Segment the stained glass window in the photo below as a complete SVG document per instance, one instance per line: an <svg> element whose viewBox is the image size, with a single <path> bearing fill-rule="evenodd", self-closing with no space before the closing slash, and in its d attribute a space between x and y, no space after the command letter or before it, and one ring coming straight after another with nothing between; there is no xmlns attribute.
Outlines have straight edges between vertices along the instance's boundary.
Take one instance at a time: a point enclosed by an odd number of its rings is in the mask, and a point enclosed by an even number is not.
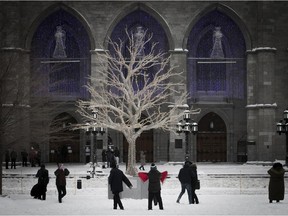
<svg viewBox="0 0 288 216"><path fill-rule="evenodd" d="M136 10L123 18L116 26L113 31L111 35L111 39L117 43L120 39L126 43L124 47L127 47L129 42L126 34L124 29L126 29L137 37L137 35L141 34L141 31L147 31L147 35L152 34L153 36L152 41L158 44L155 50L157 52L168 52L169 48L168 47L168 41L165 33L161 25L157 21L156 19L147 13L141 10ZM134 81L134 88L136 92L138 88L142 89L144 84L140 82L142 78L140 74ZM146 74L148 74L152 81L154 72L157 71L157 68L151 68L142 72ZM144 50L141 50L139 54L139 58L141 57L140 54L142 55L148 51L148 53L151 49L151 43L146 43ZM123 54L128 62L130 57L128 50L123 50ZM113 50L109 47L110 52L111 52L113 56ZM122 72L125 73L125 70Z"/></svg>
<svg viewBox="0 0 288 216"><path fill-rule="evenodd" d="M88 75L90 66L90 45L88 35L84 27L76 17L62 9L60 9L53 13L43 20L34 34L31 47L31 59L33 70L36 76L44 78L46 81L46 94L53 97L61 96L78 97L87 98L87 92L82 86L86 83L86 79Z"/></svg>
<svg viewBox="0 0 288 216"><path fill-rule="evenodd" d="M225 14L215 10L205 15L195 24L190 33L187 46L188 50L188 71L189 77L188 86L191 98L201 100L207 96L211 97L220 96L224 98L244 98L245 78L246 71L245 60L245 53L246 49L245 42L242 32L233 20Z"/></svg>

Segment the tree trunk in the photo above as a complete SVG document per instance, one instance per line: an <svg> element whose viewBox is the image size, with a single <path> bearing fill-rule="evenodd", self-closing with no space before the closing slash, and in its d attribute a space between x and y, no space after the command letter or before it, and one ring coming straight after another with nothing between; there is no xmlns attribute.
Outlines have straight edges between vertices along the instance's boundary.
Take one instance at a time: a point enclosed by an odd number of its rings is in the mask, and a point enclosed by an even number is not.
<svg viewBox="0 0 288 216"><path fill-rule="evenodd" d="M127 167L126 174L133 176L137 176L138 170L137 172L136 163L136 140L129 140L131 139L127 140L128 142L128 163Z"/></svg>

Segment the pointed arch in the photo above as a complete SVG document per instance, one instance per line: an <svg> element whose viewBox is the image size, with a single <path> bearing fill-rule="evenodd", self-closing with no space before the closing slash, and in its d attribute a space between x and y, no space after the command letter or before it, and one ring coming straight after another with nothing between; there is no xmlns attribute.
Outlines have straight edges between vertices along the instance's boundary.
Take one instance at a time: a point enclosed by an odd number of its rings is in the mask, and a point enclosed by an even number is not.
<svg viewBox="0 0 288 216"><path fill-rule="evenodd" d="M137 10L145 12L154 18L160 25L163 29L167 38L169 50L174 50L175 47L172 35L170 28L168 24L160 14L156 11L150 7L145 4L141 3L132 3L125 8L121 8L121 11L111 23L106 35L104 45L105 48L108 49L108 40L111 36L113 31L120 21L128 15Z"/></svg>
<svg viewBox="0 0 288 216"><path fill-rule="evenodd" d="M198 124L199 131L197 137L197 161L204 162L208 161L215 162L227 162L227 128L225 123L223 119L219 115L214 112L209 112L201 118Z"/></svg>
<svg viewBox="0 0 288 216"><path fill-rule="evenodd" d="M74 131L69 130L69 124L76 124L77 120L70 114L66 112L63 112L55 116L50 125L49 151L50 152L49 159L50 162L80 162L80 130L72 130Z"/></svg>
<svg viewBox="0 0 288 216"><path fill-rule="evenodd" d="M216 10L225 14L233 20L237 25L241 31L245 40L246 50L251 50L252 46L252 42L250 34L248 29L245 24L239 16L234 10L227 6L220 3L214 3L202 10L197 14L194 17L192 21L189 25L184 36L183 41L183 48L187 50L188 43L188 39L192 29L197 22L204 16L209 13Z"/></svg>
<svg viewBox="0 0 288 216"><path fill-rule="evenodd" d="M51 97L68 100L67 96L75 99L80 97L87 98L89 97L88 93L83 86L87 83L87 77L90 73L91 61L91 43L92 39L90 29L87 33L87 25L83 25L83 18L79 19L80 15L75 11L62 4L56 4L49 9L45 10L41 16L34 22L33 29L30 36L29 41L31 68L31 73L35 80L43 79L40 93L38 94L47 95ZM38 80L36 83L40 83Z"/></svg>
<svg viewBox="0 0 288 216"><path fill-rule="evenodd" d="M213 4L198 14L189 27L189 31L186 32L185 38L185 46L188 51L187 65L188 83L188 90L192 101L208 101L206 100L228 101L235 98L240 99L245 99L246 93L246 58L247 44L251 46L249 34L247 30L243 30L244 26L238 16L230 9L220 4ZM214 51L221 55L214 57ZM216 32L218 33L218 38L215 38Z"/></svg>
<svg viewBox="0 0 288 216"><path fill-rule="evenodd" d="M95 50L95 41L89 24L83 15L73 8L69 7L66 5L62 3L57 3L45 9L34 21L26 34L25 48L29 50L31 49L31 45L33 38L34 34L36 31L39 25L48 17L55 12L62 9L63 10L75 17L83 26L86 31L89 38L89 42L90 44L91 50Z"/></svg>

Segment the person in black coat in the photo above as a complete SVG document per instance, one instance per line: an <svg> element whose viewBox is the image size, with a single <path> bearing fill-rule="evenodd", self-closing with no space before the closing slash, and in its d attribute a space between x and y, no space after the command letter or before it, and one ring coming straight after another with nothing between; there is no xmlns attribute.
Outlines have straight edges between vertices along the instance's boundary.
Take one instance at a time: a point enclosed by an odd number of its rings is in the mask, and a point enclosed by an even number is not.
<svg viewBox="0 0 288 216"><path fill-rule="evenodd" d="M59 203L62 203L62 199L66 194L66 176L68 176L70 172L69 171L66 167L65 169L63 164L58 164L58 168L54 173L56 176L56 185L58 193L58 199Z"/></svg>
<svg viewBox="0 0 288 216"><path fill-rule="evenodd" d="M102 161L103 163L102 168L106 168L106 164L105 166L107 159L107 152L104 148L102 151Z"/></svg>
<svg viewBox="0 0 288 216"><path fill-rule="evenodd" d="M9 166L8 168L10 160L10 155L9 150L6 150L5 155L5 159L6 169L9 169Z"/></svg>
<svg viewBox="0 0 288 216"><path fill-rule="evenodd" d="M192 204L197 203L195 204L199 204L199 200L197 196L195 191L196 189L196 185L198 182L198 180L197 167L195 163L193 163L190 165L193 173L192 182Z"/></svg>
<svg viewBox="0 0 288 216"><path fill-rule="evenodd" d="M49 173L47 169L45 169L45 165L43 163L38 171L36 175L37 178L38 176L38 194L37 198L39 199L46 200L46 197L47 185L49 182Z"/></svg>
<svg viewBox="0 0 288 216"><path fill-rule="evenodd" d="M132 186L132 185L128 178L126 177L122 171L118 169L115 162L114 162L110 164L112 169L111 168L110 174L108 178L109 183L112 193L114 194L113 199L113 209L117 209L117 205L119 205L120 209L124 210L119 194L119 193L123 191L123 186L122 182L124 182L131 190Z"/></svg>
<svg viewBox="0 0 288 216"><path fill-rule="evenodd" d="M192 204L192 184L191 186L192 179L194 176L194 172L193 174L192 170L190 166L190 164L187 160L184 165L183 168L180 169L178 176L178 178L181 184L181 191L178 197L176 202L179 203L182 196L185 192L187 189L188 197L189 204Z"/></svg>
<svg viewBox="0 0 288 216"><path fill-rule="evenodd" d="M11 162L11 170L14 166L14 169L16 169L16 164L17 156L17 152L13 149L11 153L10 152Z"/></svg>
<svg viewBox="0 0 288 216"><path fill-rule="evenodd" d="M153 163L152 162L150 170L148 174L148 178L149 182L148 187L148 210L152 210L152 202L155 197L159 205L159 209L162 210L163 210L163 204L161 196L161 183L160 183L162 175L157 169L156 165Z"/></svg>
<svg viewBox="0 0 288 216"><path fill-rule="evenodd" d="M269 202L272 203L274 199L277 202L281 201L279 200L284 200L285 189L284 178L284 174L288 171L284 169L282 164L278 162L276 163L274 163L272 168L267 171L270 176L269 185Z"/></svg>

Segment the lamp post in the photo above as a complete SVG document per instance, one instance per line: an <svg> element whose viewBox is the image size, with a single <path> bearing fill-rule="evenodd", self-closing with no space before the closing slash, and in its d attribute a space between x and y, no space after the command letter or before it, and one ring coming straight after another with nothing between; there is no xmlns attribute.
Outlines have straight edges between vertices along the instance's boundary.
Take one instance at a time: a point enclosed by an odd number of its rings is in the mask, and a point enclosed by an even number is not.
<svg viewBox="0 0 288 216"><path fill-rule="evenodd" d="M180 134L181 133L185 133L185 152L187 157L189 155L188 140L188 135L191 133L193 133L193 135L196 135L198 131L198 126L197 122L196 122L191 118L191 114L189 110L185 110L183 114L183 119L180 120L177 124L177 128L176 132Z"/></svg>
<svg viewBox="0 0 288 216"><path fill-rule="evenodd" d="M285 133L286 137L286 154L285 163L287 167L288 165L288 107L285 111L284 109L283 116L283 120L280 120L278 124L277 122L276 129L278 134L281 135L283 133Z"/></svg>
<svg viewBox="0 0 288 216"><path fill-rule="evenodd" d="M92 163L92 167L93 169L90 173L92 174L92 178L94 178L96 165L97 165L97 144L95 149L95 138L96 138L98 133L100 133L102 136L105 132L105 131L103 127L97 127L96 123L94 122L89 122L91 123L86 123L86 134L89 135L90 135L90 162ZM96 111L92 111L93 119L96 119L97 117L97 113Z"/></svg>

